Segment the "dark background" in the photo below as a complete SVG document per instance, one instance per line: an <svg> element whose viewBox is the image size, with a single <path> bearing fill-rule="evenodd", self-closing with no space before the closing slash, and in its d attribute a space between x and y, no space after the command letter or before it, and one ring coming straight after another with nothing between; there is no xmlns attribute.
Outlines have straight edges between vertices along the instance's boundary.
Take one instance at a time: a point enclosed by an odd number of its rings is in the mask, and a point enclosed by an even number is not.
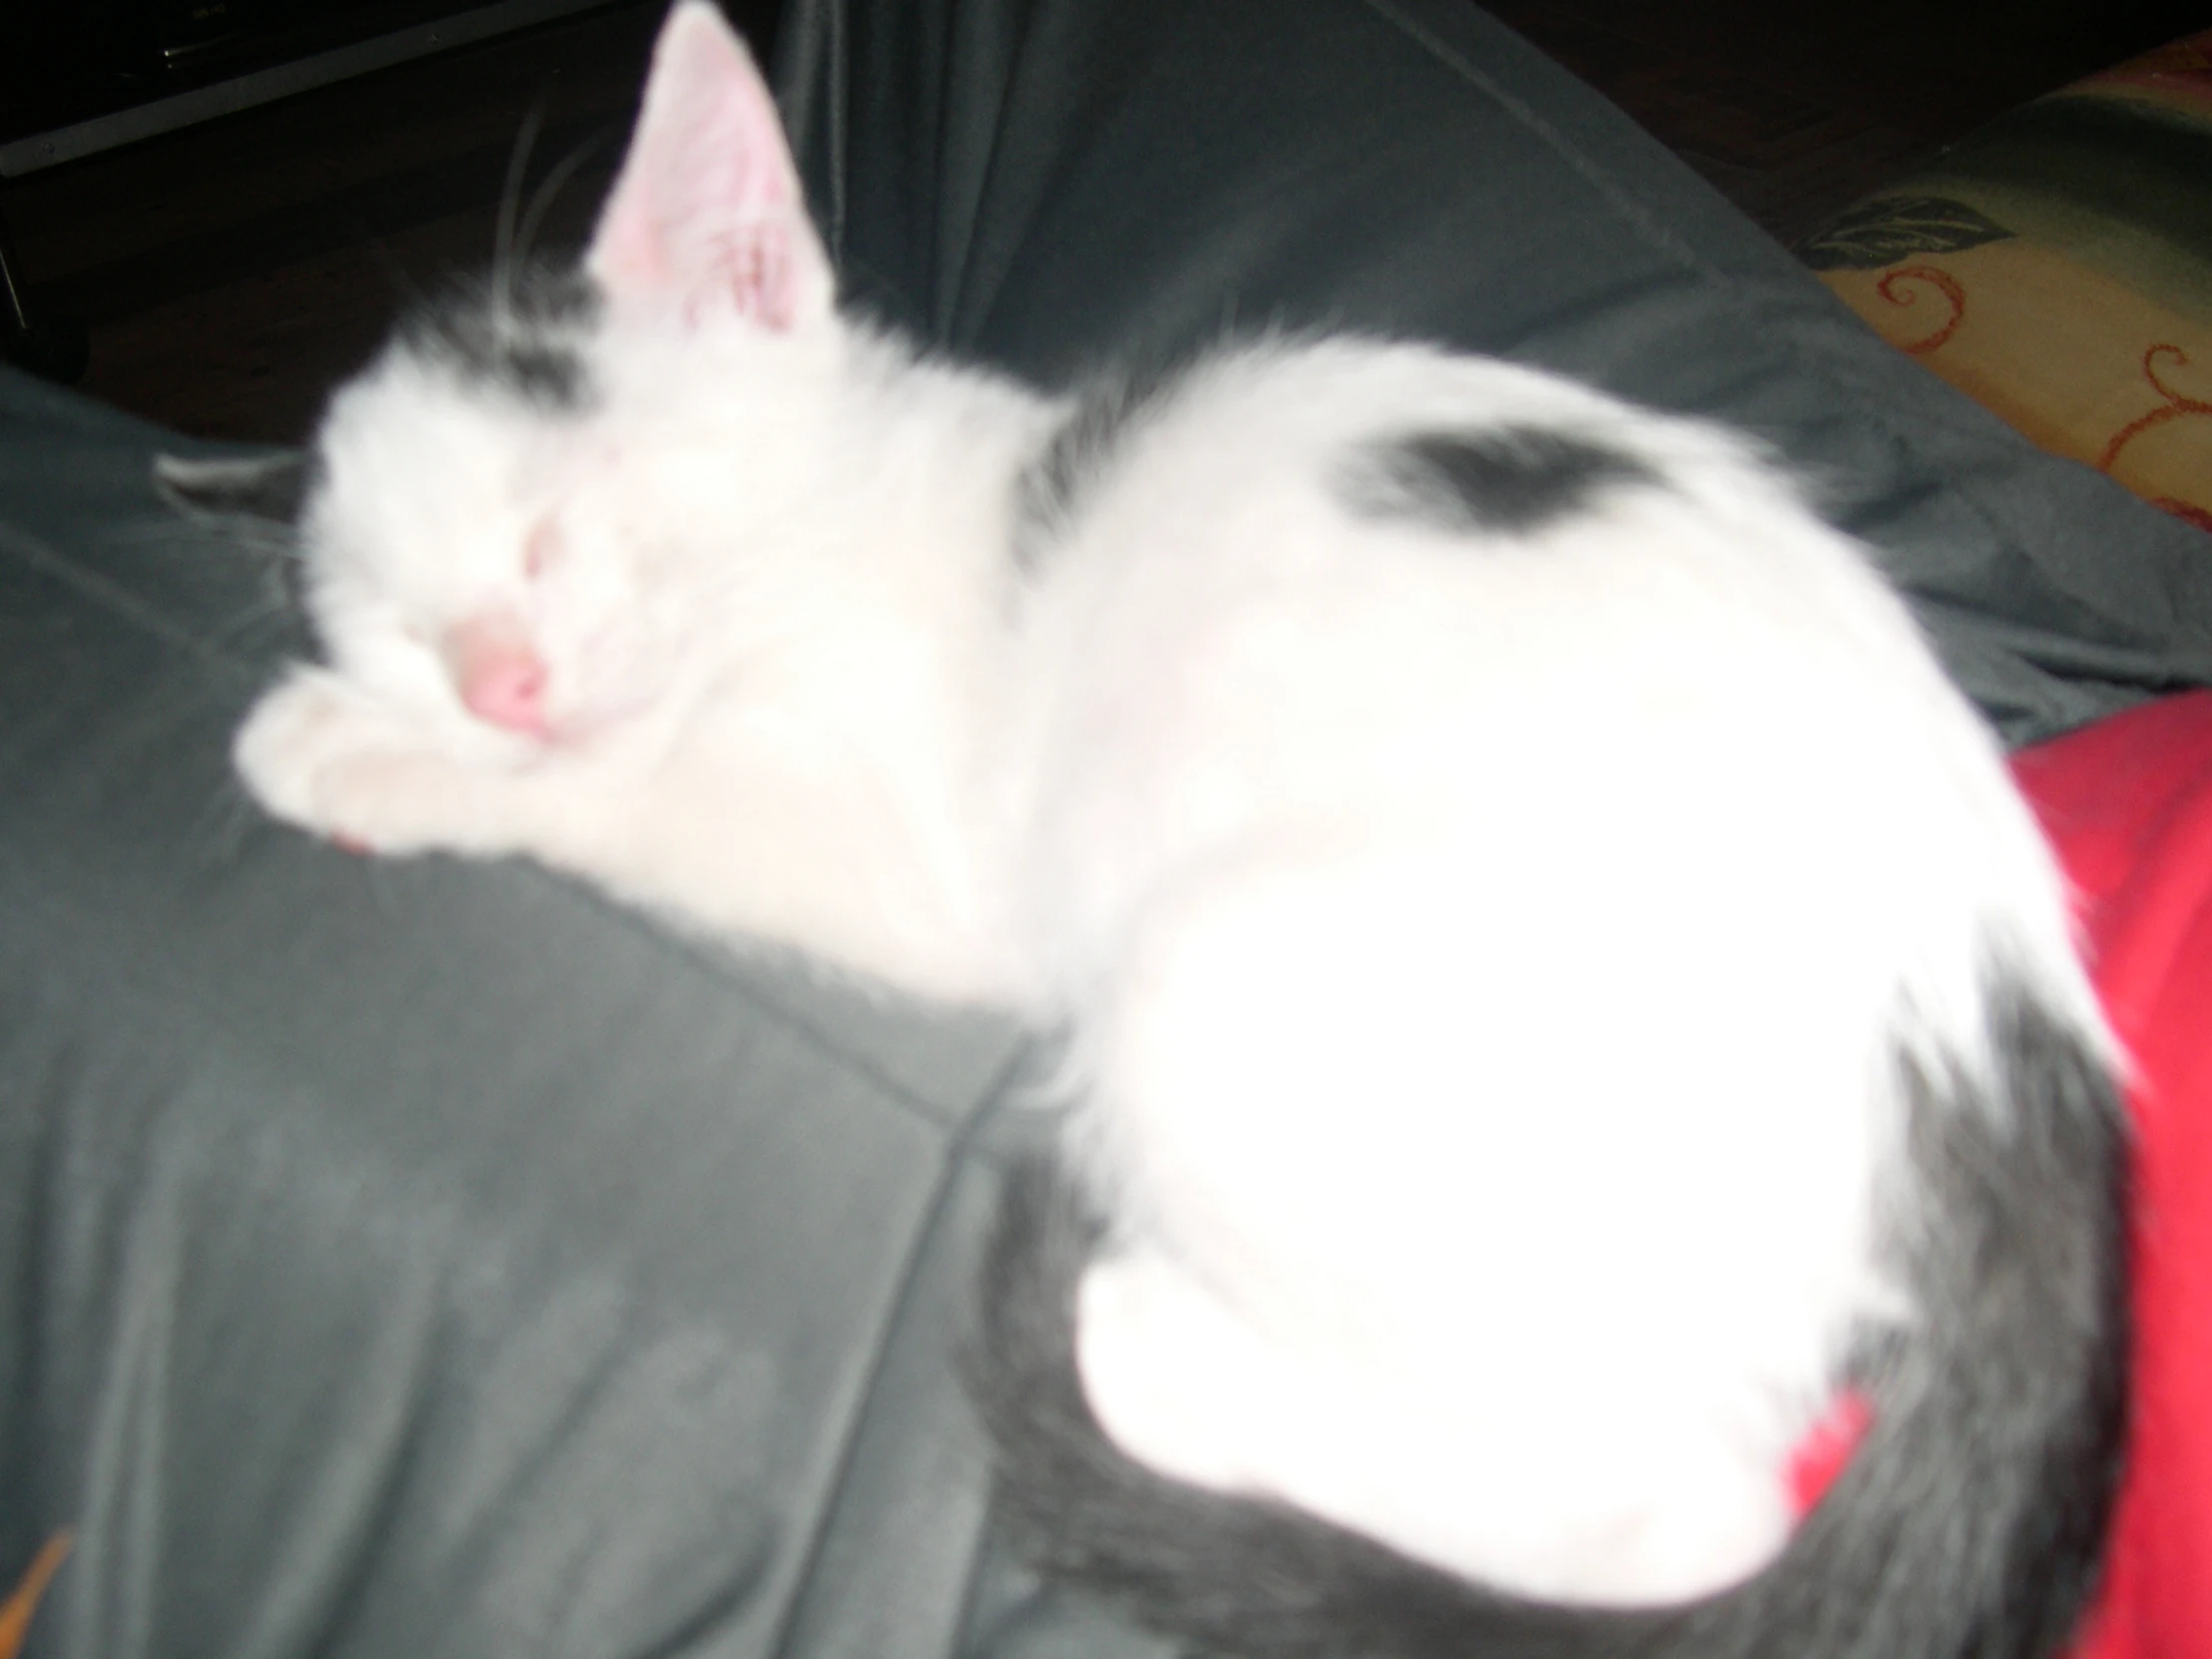
<svg viewBox="0 0 2212 1659"><path fill-rule="evenodd" d="M328 385L366 357L397 306L448 272L487 263L510 156L533 107L541 112L525 193L580 146L592 147L544 219L541 246L575 247L613 170L665 0L618 0L591 13L307 94L1 184L0 203L38 306L90 325L89 392L195 434L290 441L307 432ZM2212 0L1866 1L1777 4L1775 0L1494 0L1489 9L1604 92L1773 234L1792 242L1857 195L2024 99L2212 22ZM425 15L436 0L97 0L16 7L0 79L0 134L30 130L43 108L158 93L177 79L226 73L287 43L305 51L334 31ZM759 50L772 44L777 0L724 0ZM204 40L201 56L149 57L148 39Z"/></svg>

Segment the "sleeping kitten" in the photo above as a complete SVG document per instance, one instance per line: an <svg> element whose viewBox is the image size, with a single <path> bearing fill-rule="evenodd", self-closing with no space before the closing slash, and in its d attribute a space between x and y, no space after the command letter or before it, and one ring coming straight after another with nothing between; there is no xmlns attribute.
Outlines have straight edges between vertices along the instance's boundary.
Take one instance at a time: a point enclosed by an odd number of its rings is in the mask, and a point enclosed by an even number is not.
<svg viewBox="0 0 2212 1659"><path fill-rule="evenodd" d="M2108 1037L2072 951L2060 879L1993 747L1867 562L1739 438L1512 366L1400 343L1267 340L1054 400L843 319L769 96L711 5L683 0L663 32L635 141L578 276L510 277L419 318L329 407L299 528L324 665L291 668L238 735L238 769L278 818L381 853L529 854L716 935L777 940L930 997L1000 1002L1071 1035L1067 1169L1018 1184L985 1306L985 1401L1045 1559L1208 1646L1258 1653L2005 1655L2047 1652L2092 1578L2121 1418L2120 1165ZM1800 1525L1789 1487L1793 1453L1841 1411L1868 1424L1837 1485Z"/></svg>

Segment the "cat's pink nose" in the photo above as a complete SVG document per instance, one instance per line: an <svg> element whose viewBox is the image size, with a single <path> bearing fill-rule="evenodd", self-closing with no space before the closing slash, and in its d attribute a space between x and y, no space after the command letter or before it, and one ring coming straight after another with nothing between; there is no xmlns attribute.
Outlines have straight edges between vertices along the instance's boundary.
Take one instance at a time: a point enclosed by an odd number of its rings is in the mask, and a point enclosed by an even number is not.
<svg viewBox="0 0 2212 1659"><path fill-rule="evenodd" d="M463 706L476 718L501 729L539 736L547 734L547 668L520 626L506 618L482 618L459 624L447 638L447 655L455 687Z"/></svg>
<svg viewBox="0 0 2212 1659"><path fill-rule="evenodd" d="M544 698L546 674L542 663L530 654L519 654L480 664L475 672L464 678L461 688L462 701L472 714L492 725L513 731L543 735L546 723Z"/></svg>

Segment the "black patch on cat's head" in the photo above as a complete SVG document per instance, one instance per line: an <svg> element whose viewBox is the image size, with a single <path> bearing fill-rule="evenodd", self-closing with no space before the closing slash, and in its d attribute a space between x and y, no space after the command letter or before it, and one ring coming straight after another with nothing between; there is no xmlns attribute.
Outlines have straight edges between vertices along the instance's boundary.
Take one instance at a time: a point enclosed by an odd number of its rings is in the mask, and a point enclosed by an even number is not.
<svg viewBox="0 0 2212 1659"><path fill-rule="evenodd" d="M1185 377L1189 364L1188 356L1159 356L1094 380L1079 389L1066 415L1016 477L1013 555L1018 569L1030 574L1081 513L1085 497L1113 467L1133 431L1163 408Z"/></svg>
<svg viewBox="0 0 2212 1659"><path fill-rule="evenodd" d="M1641 457L1565 429L1519 424L1483 430L1411 432L1373 442L1358 452L1339 480L1341 499L1359 515L1374 518L1406 518L1454 533L1530 533L1588 509L1604 491L1624 484L1658 484L1660 475Z"/></svg>
<svg viewBox="0 0 2212 1659"><path fill-rule="evenodd" d="M448 367L469 384L489 386L549 412L576 413L589 406L596 395L581 347L600 315L601 299L596 285L579 272L527 266L459 285L407 314L398 337L406 350Z"/></svg>

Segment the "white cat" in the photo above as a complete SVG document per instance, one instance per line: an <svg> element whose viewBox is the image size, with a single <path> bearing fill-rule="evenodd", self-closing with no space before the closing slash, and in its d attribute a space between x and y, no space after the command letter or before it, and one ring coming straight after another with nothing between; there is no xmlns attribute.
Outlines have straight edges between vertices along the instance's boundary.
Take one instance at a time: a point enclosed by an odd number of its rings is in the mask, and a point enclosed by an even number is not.
<svg viewBox="0 0 2212 1659"><path fill-rule="evenodd" d="M276 816L383 853L529 854L716 934L779 940L933 998L998 1002L1071 1034L1069 1149L1104 1236L1034 1295L1069 1298L1082 1396L1118 1450L1048 1465L1024 1502L1037 1518L1123 1454L1054 1558L1205 1640L1273 1651L1265 1609L1291 1607L1306 1651L1397 1651L1311 1561L1334 1546L1430 1584L1495 1651L1937 1654L2039 1652L2065 1627L2093 1565L2119 1420L2118 1155L2104 1027L2073 954L2060 879L1989 739L1866 561L1742 440L1516 367L1399 343L1267 340L1056 399L844 319L766 90L710 5L682 0L664 31L635 141L578 277L513 275L416 321L330 406L300 527L311 611L328 663L291 669L238 736L239 770ZM1786 1466L1847 1389L1873 1421L1834 1498L1798 1526ZM1209 1516L1309 1563L1265 1583L1259 1544L1208 1551Z"/></svg>

